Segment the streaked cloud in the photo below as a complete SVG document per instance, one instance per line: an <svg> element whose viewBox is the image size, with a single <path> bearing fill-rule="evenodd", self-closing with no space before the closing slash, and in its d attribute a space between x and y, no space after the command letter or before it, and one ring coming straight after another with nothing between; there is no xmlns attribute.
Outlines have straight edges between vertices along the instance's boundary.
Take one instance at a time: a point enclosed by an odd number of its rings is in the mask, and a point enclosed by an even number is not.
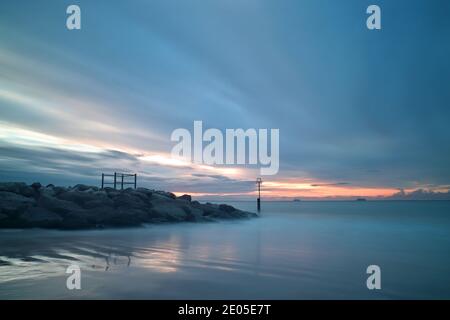
<svg viewBox="0 0 450 320"><path fill-rule="evenodd" d="M254 197L256 169L248 167L205 166L182 162L170 158L170 133L177 128L191 128L194 120L202 120L207 128L280 128L280 173L264 180L265 197L313 197L390 196L402 188L409 192L419 189L426 190L419 196L434 198L436 192L445 193L450 183L450 108L450 64L449 21L446 13L450 10L449 1L381 1L386 28L380 33L368 33L364 23L365 7L358 1L264 1L137 1L131 6L125 1L78 1L82 9L83 29L78 32L67 32L64 22L65 3L45 0L20 3L4 2L0 3L0 174L2 180L38 180L61 184L96 183L101 171L137 170L146 186L196 194L200 197Z"/></svg>

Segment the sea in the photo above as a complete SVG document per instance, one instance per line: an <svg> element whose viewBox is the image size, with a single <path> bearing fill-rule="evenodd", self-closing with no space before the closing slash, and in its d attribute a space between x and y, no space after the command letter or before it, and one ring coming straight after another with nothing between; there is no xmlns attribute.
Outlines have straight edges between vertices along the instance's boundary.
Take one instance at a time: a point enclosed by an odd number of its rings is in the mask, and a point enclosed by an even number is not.
<svg viewBox="0 0 450 320"><path fill-rule="evenodd" d="M258 218L206 223L186 223L149 225L139 228L69 231L31 229L23 230L0 230L0 299L450 299L450 201L300 201L296 202L262 202L262 209ZM256 202L229 202L234 206L243 210L256 211ZM367 285L374 281L370 266L377 266L377 288Z"/></svg>

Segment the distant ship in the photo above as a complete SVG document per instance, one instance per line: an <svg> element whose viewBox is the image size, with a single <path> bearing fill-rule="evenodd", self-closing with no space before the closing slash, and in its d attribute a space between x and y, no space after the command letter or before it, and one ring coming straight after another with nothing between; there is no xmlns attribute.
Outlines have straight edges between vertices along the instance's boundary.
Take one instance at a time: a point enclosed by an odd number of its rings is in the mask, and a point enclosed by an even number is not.
<svg viewBox="0 0 450 320"><path fill-rule="evenodd" d="M363 198L359 198L355 201L360 201L363 202L368 200L364 198Z"/></svg>
<svg viewBox="0 0 450 320"><path fill-rule="evenodd" d="M294 202L300 202L301 200L297 198L292 201Z"/></svg>

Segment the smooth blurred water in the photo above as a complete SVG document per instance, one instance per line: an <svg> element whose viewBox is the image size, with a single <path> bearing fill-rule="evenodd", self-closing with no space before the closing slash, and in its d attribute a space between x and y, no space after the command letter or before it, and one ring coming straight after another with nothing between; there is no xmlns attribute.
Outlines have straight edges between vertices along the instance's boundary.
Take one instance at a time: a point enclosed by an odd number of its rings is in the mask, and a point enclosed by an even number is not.
<svg viewBox="0 0 450 320"><path fill-rule="evenodd" d="M423 298L450 299L450 202L276 202L264 203L260 219L214 223L192 223L149 226L145 228L86 231L12 230L0 230L0 299L31 298L90 298L213 299L390 299ZM71 264L79 264L82 271L81 290L67 290L65 269ZM373 264L381 266L382 290L368 290L366 286L366 267ZM242 209L254 210L254 202L230 203Z"/></svg>

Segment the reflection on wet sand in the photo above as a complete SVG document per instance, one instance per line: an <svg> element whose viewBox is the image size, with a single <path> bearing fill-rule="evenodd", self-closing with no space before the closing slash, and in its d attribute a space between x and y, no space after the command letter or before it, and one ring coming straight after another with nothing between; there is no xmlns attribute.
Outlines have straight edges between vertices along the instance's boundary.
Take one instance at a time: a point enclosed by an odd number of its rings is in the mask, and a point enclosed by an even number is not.
<svg viewBox="0 0 450 320"><path fill-rule="evenodd" d="M65 275L66 268L72 264L78 264L82 270L117 272L130 267L140 268L157 273L175 273L182 267L186 269L228 271L276 277L276 270L264 270L260 265L261 256L260 235L258 230L254 235L257 240L250 247L246 248L245 259L241 258L240 248L230 239L223 238L211 243L211 238L207 235L198 234L194 241L191 232L182 232L186 226L182 226L159 232L152 228L95 231L83 231L65 232L38 230L14 231L2 232L0 239L0 283L10 281L29 279L34 279Z"/></svg>
<svg viewBox="0 0 450 320"><path fill-rule="evenodd" d="M373 258L396 276L395 282L385 288L376 298L449 298L448 276L441 267L449 264L448 214L450 203L437 202L417 203L400 202L334 203L303 203L300 212L297 203L266 203L265 208L272 211L255 220L204 224L153 225L144 228L88 231L0 230L0 299L33 298L128 298L142 299L285 299L314 298L337 299L345 298L372 299L374 294L366 288L365 270ZM79 264L82 272L82 290L72 291L66 289L66 268L72 264ZM431 271L415 278L417 271L426 269ZM404 264L412 267L405 271Z"/></svg>
<svg viewBox="0 0 450 320"><path fill-rule="evenodd" d="M137 230L118 230L99 232L93 231L63 232L39 230L27 230L23 232L19 230L3 232L0 238L0 283L17 280L51 277L65 274L66 268L72 264L77 264L84 270L115 272L133 266L163 273L176 272L181 264L193 267L200 267L207 264L211 268L229 270L233 264L237 264L235 248L229 244L223 244L214 248L208 244L197 244L191 247L189 238L186 234L160 233L152 234L153 230L139 229Z"/></svg>
<svg viewBox="0 0 450 320"><path fill-rule="evenodd" d="M77 264L82 268L97 271L115 271L122 268L127 268L134 264L141 267L161 272L175 272L181 259L178 239L174 237L170 238L165 241L160 239L154 243L150 242L144 247L131 247L123 245L115 239L98 237L94 243L86 241L81 237L75 237L71 239L48 236L42 237L42 234L36 233L39 238L29 237L18 240L12 231L9 238L2 237L0 251L0 283L9 281L33 278L49 277L63 274L68 265ZM102 239L110 244L103 243ZM46 234L45 230L40 232Z"/></svg>

